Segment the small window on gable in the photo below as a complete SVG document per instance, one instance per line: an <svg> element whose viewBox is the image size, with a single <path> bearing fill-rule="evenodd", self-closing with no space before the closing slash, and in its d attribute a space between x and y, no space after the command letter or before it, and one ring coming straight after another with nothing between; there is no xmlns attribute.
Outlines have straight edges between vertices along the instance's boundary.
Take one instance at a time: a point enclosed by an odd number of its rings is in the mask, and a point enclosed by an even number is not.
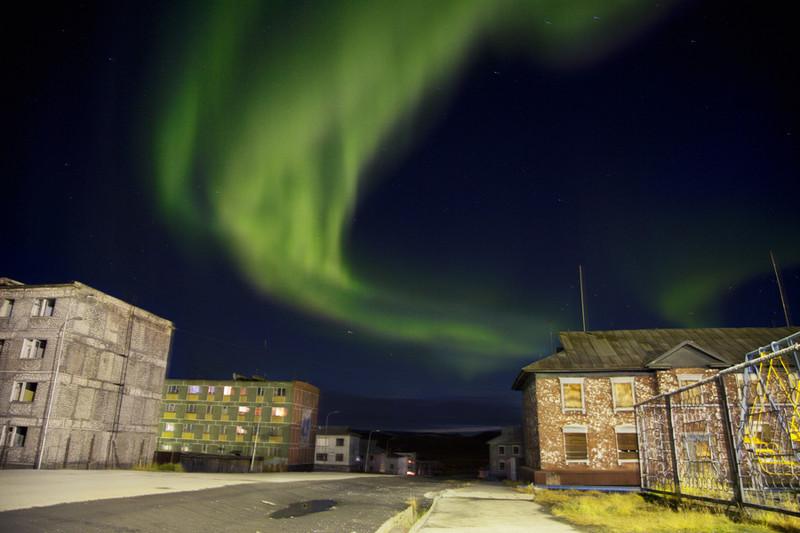
<svg viewBox="0 0 800 533"><path fill-rule="evenodd" d="M54 308L55 304L55 299L51 298L36 298L32 307L31 316L35 316L48 317L53 315Z"/></svg>
<svg viewBox="0 0 800 533"><path fill-rule="evenodd" d="M632 462L638 462L639 456L638 441L635 426L631 425L620 425L615 428L617 442L618 456L619 463Z"/></svg>
<svg viewBox="0 0 800 533"><path fill-rule="evenodd" d="M635 402L635 396L634 377L611 377L612 395L615 411L628 410L633 410Z"/></svg>
<svg viewBox="0 0 800 533"><path fill-rule="evenodd" d="M14 305L14 299L0 299L0 318L5 318L10 316L12 312Z"/></svg>
<svg viewBox="0 0 800 533"><path fill-rule="evenodd" d="M703 386L696 386L680 393L679 397L681 405L688 406L698 405L696 406L703 405L703 396L702 392ZM697 374L680 374L677 376L679 389L699 382L704 376Z"/></svg>
<svg viewBox="0 0 800 533"><path fill-rule="evenodd" d="M577 411L584 412L584 378L559 378L561 389L562 411Z"/></svg>
<svg viewBox="0 0 800 533"><path fill-rule="evenodd" d="M565 452L565 456L567 463L588 463L588 453L587 430L586 426L567 426L563 428Z"/></svg>

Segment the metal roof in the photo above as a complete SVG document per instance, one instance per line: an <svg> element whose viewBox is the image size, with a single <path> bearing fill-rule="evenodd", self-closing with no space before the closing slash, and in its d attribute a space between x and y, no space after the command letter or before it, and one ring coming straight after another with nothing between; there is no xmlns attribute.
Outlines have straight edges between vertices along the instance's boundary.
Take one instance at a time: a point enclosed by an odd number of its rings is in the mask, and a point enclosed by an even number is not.
<svg viewBox="0 0 800 533"><path fill-rule="evenodd" d="M800 331L798 327L777 328L716 328L619 330L580 332L563 332L559 334L563 350L538 360L522 368L512 388L520 389L526 374L541 372L571 372L632 371L651 370L650 363L683 344L687 343L706 352L731 365L744 361L746 354L752 350Z"/></svg>

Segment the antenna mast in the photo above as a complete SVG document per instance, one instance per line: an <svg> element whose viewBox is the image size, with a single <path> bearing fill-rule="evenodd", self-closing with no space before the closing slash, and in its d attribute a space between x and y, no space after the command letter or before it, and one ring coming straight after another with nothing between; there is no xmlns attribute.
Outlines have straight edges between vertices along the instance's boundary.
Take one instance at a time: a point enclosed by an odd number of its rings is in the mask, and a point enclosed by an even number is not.
<svg viewBox="0 0 800 533"><path fill-rule="evenodd" d="M775 276L777 283L781 304L785 319L786 326L791 327L791 321L785 295L783 283L773 252L770 249L769 253Z"/></svg>
<svg viewBox="0 0 800 533"><path fill-rule="evenodd" d="M579 272L580 299L581 305L581 310L582 326L583 332L587 332L586 321L586 317L584 295L584 283L582 265L579 264L578 270Z"/></svg>

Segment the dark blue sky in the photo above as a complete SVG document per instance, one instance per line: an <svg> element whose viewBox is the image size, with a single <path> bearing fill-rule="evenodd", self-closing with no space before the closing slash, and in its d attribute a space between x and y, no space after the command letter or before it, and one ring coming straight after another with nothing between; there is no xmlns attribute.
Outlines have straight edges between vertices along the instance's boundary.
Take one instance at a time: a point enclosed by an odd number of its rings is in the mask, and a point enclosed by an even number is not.
<svg viewBox="0 0 800 533"><path fill-rule="evenodd" d="M553 331L579 328L577 264L586 268L589 325L592 329L698 326L776 326L784 323L767 254L773 248L782 264L791 307L800 315L800 212L797 208L800 124L798 65L800 58L793 15L777 4L766 5L695 2L678 5L671 14L604 59L582 67L544 67L522 54L488 46L478 47L465 70L425 119L415 124L406 150L369 168L371 186L360 198L346 250L365 279L391 279L410 295L435 294L465 306L501 308L521 312L545 309ZM351 327L288 307L254 290L214 240L187 244L164 224L152 191L150 137L158 119L155 102L162 75L172 67L158 55L165 13L158 4L71 5L16 14L9 34L4 139L3 190L5 221L0 273L32 284L78 280L175 321L176 330L170 377L226 377L233 371L308 381L323 388L323 410L342 409L338 424L371 425L370 404L352 397L395 398L394 426L409 428L504 424L516 421L520 398L509 389L519 367L550 350L550 335L540 335L528 354L467 378L436 362L437 353L423 346L365 335ZM701 291L717 276L727 281L697 308L687 306L680 290ZM728 276L726 264L756 265Z"/></svg>

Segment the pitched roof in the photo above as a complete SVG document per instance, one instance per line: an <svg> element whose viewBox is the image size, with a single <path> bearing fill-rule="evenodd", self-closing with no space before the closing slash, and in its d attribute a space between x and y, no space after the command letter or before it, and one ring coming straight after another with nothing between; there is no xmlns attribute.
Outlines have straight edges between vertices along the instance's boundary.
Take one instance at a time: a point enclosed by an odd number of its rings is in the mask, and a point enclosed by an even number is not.
<svg viewBox="0 0 800 533"><path fill-rule="evenodd" d="M524 367L517 377L512 388L520 390L527 374L539 372L558 372L581 371L589 372L651 370L649 364L662 362L679 349L687 347L703 353L720 362L711 366L728 366L744 361L746 354L757 348L800 331L797 327L785 328L723 328L618 330L583 332L563 332L559 334L564 350L538 360Z"/></svg>

